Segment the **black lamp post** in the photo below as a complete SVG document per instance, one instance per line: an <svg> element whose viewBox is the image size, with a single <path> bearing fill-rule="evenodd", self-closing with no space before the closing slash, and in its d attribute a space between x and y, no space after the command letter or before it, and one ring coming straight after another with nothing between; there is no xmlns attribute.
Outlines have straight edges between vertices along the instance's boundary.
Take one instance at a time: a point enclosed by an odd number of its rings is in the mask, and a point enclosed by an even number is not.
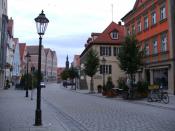
<svg viewBox="0 0 175 131"><path fill-rule="evenodd" d="M33 79L34 75L35 67L33 65L31 68L31 69L32 78L31 76L32 80L31 93L31 100L33 100L33 85L34 77Z"/></svg>
<svg viewBox="0 0 175 131"><path fill-rule="evenodd" d="M39 126L42 125L42 119L41 104L41 89L40 85L41 77L41 53L42 41L42 37L44 34L47 27L47 25L49 22L49 21L45 16L43 9L40 15L39 13L39 16L36 18L35 19L36 24L37 32L39 35L39 47L38 62L38 72L37 79L38 77L37 86L37 102L36 106L35 119L35 126Z"/></svg>
<svg viewBox="0 0 175 131"><path fill-rule="evenodd" d="M28 84L29 79L28 74L28 66L30 59L29 58L31 57L29 53L27 52L26 56L25 56L27 59L27 77L26 90L26 97L28 97L28 88L29 82Z"/></svg>
<svg viewBox="0 0 175 131"><path fill-rule="evenodd" d="M103 64L102 68L103 78L103 87L105 87L105 66L106 60L103 56L102 60L102 64Z"/></svg>

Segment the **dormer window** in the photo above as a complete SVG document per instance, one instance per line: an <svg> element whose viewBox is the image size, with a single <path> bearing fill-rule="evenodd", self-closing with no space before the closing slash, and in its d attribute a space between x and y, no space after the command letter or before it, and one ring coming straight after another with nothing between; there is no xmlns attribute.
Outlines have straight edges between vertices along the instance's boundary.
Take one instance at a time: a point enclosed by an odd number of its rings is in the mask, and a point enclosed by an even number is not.
<svg viewBox="0 0 175 131"><path fill-rule="evenodd" d="M118 32L116 31L112 31L114 32L110 32L112 33L110 34L112 39L118 39Z"/></svg>

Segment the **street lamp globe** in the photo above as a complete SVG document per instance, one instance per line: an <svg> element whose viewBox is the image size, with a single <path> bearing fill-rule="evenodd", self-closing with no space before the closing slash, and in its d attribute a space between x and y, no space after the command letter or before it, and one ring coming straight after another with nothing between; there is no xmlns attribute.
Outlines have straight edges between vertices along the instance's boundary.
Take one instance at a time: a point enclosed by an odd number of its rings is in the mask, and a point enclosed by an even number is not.
<svg viewBox="0 0 175 131"><path fill-rule="evenodd" d="M46 17L43 10L42 10L41 14L38 14L40 15L36 18L35 19L36 24L37 32L41 37L42 34L43 36L45 32L48 24L49 22L49 21Z"/></svg>

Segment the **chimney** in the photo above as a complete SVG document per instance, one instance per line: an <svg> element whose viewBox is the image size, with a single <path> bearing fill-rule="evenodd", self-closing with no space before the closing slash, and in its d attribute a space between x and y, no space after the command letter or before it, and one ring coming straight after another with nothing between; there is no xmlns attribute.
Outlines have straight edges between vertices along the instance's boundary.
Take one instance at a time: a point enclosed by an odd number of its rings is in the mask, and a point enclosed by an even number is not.
<svg viewBox="0 0 175 131"><path fill-rule="evenodd" d="M119 25L121 26L121 21L119 21L118 24Z"/></svg>

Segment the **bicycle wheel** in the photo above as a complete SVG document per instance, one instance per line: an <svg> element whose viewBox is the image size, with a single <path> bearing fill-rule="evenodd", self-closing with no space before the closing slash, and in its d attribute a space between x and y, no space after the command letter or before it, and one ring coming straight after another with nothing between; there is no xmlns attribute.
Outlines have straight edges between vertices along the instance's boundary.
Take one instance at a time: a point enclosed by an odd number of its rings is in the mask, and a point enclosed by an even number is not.
<svg viewBox="0 0 175 131"><path fill-rule="evenodd" d="M170 103L169 102L169 98L168 93L163 93L162 96L162 101L166 104Z"/></svg>

